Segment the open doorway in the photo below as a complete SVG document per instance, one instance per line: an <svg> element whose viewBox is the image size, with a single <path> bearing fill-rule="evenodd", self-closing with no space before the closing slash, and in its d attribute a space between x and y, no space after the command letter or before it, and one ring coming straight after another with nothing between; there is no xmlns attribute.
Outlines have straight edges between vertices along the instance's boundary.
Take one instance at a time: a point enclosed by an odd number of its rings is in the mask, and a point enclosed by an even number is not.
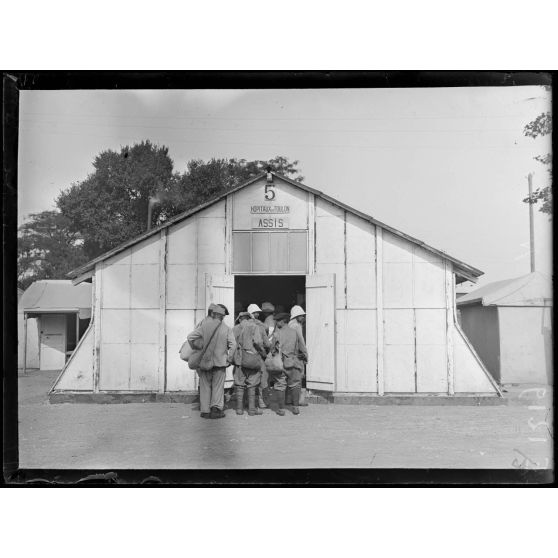
<svg viewBox="0 0 558 558"><path fill-rule="evenodd" d="M249 304L253 303L258 304L261 308L262 302L271 302L275 307L275 311L289 312L293 305L298 305L305 308L305 276L241 276L235 275L235 283L234 287L235 301L235 317L239 312L245 311Z"/></svg>
<svg viewBox="0 0 558 558"><path fill-rule="evenodd" d="M275 308L275 312L289 312L294 305L298 305L306 309L306 276L244 276L234 275L235 319L240 311L245 311L250 304L254 303L261 307L264 302L271 302ZM306 389L306 373L302 381L302 387ZM306 340L305 326L303 324L303 335Z"/></svg>

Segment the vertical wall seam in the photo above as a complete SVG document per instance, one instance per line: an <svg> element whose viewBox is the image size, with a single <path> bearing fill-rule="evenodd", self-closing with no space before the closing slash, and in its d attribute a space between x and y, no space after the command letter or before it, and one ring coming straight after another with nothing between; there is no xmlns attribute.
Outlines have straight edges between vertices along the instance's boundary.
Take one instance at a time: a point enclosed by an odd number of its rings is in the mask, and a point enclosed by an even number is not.
<svg viewBox="0 0 558 558"><path fill-rule="evenodd" d="M376 296L377 302L376 304L377 316L377 387L378 395L384 395L384 338L383 295L383 232L381 227L376 226Z"/></svg>
<svg viewBox="0 0 558 558"><path fill-rule="evenodd" d="M159 338L158 373L158 391L162 393L166 392L166 386L167 382L166 375L166 355L167 351L166 340L166 310L167 288L167 227L161 231L159 242Z"/></svg>
<svg viewBox="0 0 558 558"><path fill-rule="evenodd" d="M417 355L417 338L416 315L416 308L413 307L413 328L414 350L414 375L415 393L418 393L418 378Z"/></svg>
<svg viewBox="0 0 558 558"><path fill-rule="evenodd" d="M453 340L454 302L450 299L453 295L453 290L451 287L451 282L453 279L453 272L451 268L451 264L446 260L444 260L445 280L446 310L446 344L447 366L448 394L453 396L455 392L454 383L454 361Z"/></svg>
<svg viewBox="0 0 558 558"><path fill-rule="evenodd" d="M348 308L347 283L347 212L345 209L344 214L344 306L346 310Z"/></svg>

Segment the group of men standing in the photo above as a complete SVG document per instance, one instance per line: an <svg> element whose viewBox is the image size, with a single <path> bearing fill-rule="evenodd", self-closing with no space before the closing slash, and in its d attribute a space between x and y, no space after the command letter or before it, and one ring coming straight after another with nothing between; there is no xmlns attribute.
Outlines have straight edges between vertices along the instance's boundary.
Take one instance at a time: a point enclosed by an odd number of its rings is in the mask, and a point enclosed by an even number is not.
<svg viewBox="0 0 558 558"><path fill-rule="evenodd" d="M247 310L238 314L234 328L230 328L222 321L229 312L223 304L210 304L207 315L186 338L192 350L203 350L204 367L197 370L200 382L200 405L201 417L215 419L224 417L224 388L226 366L234 365L234 382L236 414L243 415L247 394L248 415L253 416L264 414L261 409L267 407L265 399L275 402L276 412L279 416L285 416L285 405L290 403L294 415L298 415L300 402L304 365L308 360L308 353L304 340L302 327L306 314L300 306L293 306L290 313L276 313L272 303L264 302L261 308L256 304L250 304Z"/></svg>

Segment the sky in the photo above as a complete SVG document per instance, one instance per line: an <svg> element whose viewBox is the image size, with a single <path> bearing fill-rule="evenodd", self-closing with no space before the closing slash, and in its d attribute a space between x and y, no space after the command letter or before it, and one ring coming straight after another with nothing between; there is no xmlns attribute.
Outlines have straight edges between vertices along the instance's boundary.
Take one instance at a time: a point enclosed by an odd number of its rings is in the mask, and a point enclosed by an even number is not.
<svg viewBox="0 0 558 558"><path fill-rule="evenodd" d="M532 158L551 151L551 137L533 139L523 136L523 126L550 107L550 93L537 86L513 87L372 89L57 91L20 91L18 219L19 225L32 213L54 208L58 192L88 177L96 154L144 140L168 147L176 171L184 172L188 159L220 157L268 160L280 154L298 162L305 183L485 272L478 285L529 273L529 206L521 201L527 194L527 174L533 172L534 187L548 185L546 168ZM551 220L535 209L536 269L551 274Z"/></svg>

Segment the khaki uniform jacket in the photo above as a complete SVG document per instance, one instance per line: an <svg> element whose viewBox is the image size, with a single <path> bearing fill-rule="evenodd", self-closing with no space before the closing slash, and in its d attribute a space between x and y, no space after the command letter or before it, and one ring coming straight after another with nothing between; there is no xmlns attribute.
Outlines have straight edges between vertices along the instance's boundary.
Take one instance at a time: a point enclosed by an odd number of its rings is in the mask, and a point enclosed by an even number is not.
<svg viewBox="0 0 558 558"><path fill-rule="evenodd" d="M277 342L282 355L285 368L296 368L300 370L304 369L303 363L308 362L308 352L302 334L296 330L286 326L282 328L275 328L271 342L273 347Z"/></svg>
<svg viewBox="0 0 558 558"><path fill-rule="evenodd" d="M236 342L232 330L224 323L216 319L209 317L205 317L198 325L195 330L188 335L187 339L192 349L201 350L208 342L216 327L219 327L204 355L202 360L205 362L210 359L212 363L212 367L226 367L232 362L235 349L236 349Z"/></svg>
<svg viewBox="0 0 558 558"><path fill-rule="evenodd" d="M289 327L299 332L302 337L303 337L303 332L302 325L296 319L291 319L288 324Z"/></svg>

